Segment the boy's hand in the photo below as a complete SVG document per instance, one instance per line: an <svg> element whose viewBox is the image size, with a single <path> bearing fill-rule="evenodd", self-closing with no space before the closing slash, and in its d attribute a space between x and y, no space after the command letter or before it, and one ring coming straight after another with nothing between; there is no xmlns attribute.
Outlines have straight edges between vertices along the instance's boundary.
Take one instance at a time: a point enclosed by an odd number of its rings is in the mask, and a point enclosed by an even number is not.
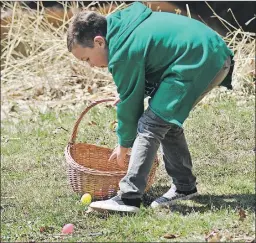
<svg viewBox="0 0 256 243"><path fill-rule="evenodd" d="M122 168L125 168L126 164L125 166L125 158L127 153L129 149L130 148L121 147L123 146L118 145L114 150L111 155L109 159L109 161L111 161L115 159L117 159L117 161L118 165Z"/></svg>

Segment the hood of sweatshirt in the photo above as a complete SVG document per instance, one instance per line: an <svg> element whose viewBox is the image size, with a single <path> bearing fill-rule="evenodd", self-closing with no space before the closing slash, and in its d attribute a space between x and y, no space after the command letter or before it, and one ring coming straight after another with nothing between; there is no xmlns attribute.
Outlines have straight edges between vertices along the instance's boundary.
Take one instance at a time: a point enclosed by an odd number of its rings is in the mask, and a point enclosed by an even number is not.
<svg viewBox="0 0 256 243"><path fill-rule="evenodd" d="M107 17L107 34L106 39L108 44L109 50L109 63L110 63L113 57L118 50L121 49L124 44L126 40L136 27L138 26L146 19L151 15L152 11L152 10L148 8L144 5L138 2L136 2L132 4L132 5L121 11L116 11L118 12L114 13Z"/></svg>

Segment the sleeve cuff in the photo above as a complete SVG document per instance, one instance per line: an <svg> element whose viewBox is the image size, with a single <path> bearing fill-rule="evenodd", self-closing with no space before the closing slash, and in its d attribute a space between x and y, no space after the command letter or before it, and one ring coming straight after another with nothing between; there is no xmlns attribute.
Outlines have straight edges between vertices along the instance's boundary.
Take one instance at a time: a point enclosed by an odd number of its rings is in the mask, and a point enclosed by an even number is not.
<svg viewBox="0 0 256 243"><path fill-rule="evenodd" d="M123 147L127 148L131 148L133 146L134 140L135 139L131 140L122 140L118 135L118 141L119 145L121 145Z"/></svg>

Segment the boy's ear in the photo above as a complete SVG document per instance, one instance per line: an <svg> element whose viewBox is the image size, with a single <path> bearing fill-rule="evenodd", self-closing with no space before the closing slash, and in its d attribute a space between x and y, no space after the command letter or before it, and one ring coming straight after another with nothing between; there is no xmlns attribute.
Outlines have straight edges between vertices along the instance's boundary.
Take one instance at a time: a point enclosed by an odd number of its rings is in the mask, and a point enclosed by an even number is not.
<svg viewBox="0 0 256 243"><path fill-rule="evenodd" d="M101 36L98 36L94 37L94 45L98 45L99 47L103 47L104 49L105 45L105 39Z"/></svg>

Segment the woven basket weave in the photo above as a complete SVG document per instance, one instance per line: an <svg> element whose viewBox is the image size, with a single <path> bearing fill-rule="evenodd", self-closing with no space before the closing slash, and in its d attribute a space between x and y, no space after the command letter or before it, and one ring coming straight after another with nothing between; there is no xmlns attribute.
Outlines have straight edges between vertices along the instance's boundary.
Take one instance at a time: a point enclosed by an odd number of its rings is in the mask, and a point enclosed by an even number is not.
<svg viewBox="0 0 256 243"><path fill-rule="evenodd" d="M67 169L69 181L73 191L81 194L90 193L93 199L101 200L109 198L115 195L119 188L119 182L126 174L128 166L130 155L127 155L125 160L126 168L120 168L117 163L116 159L110 162L108 159L112 153L112 149L85 143L75 143L78 127L85 114L94 106L103 102L114 101L113 99L103 99L91 103L81 114L74 126L71 138L65 150L65 156L67 164ZM154 182L155 173L159 163L158 159L156 158L148 178L146 192Z"/></svg>

